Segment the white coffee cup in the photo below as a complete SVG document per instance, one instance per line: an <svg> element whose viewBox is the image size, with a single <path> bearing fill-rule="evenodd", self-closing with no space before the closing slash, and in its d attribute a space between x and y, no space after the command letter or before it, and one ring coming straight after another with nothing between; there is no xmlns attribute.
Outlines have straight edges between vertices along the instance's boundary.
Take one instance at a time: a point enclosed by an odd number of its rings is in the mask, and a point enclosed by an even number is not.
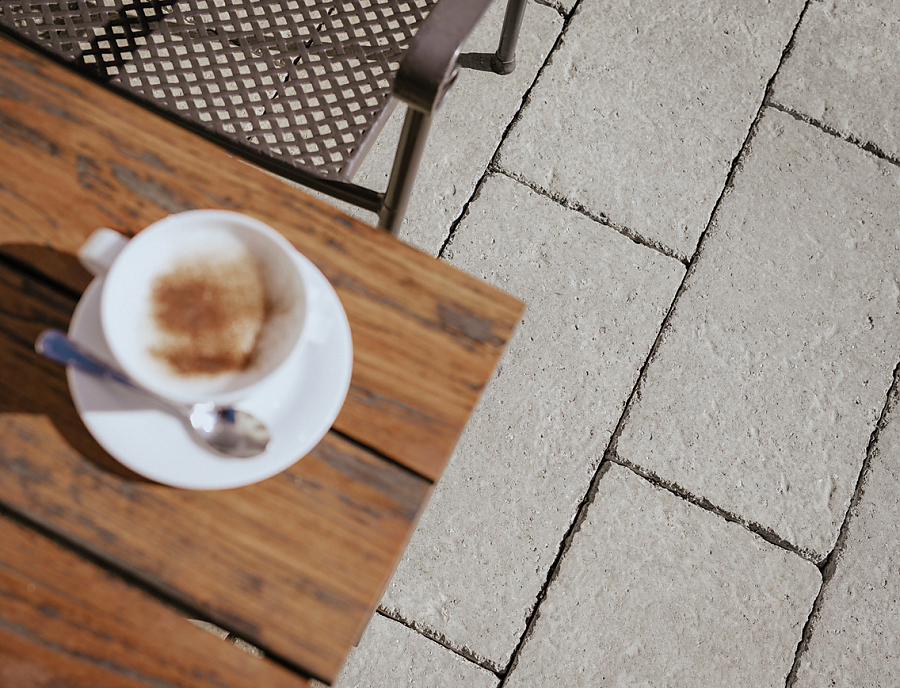
<svg viewBox="0 0 900 688"><path fill-rule="evenodd" d="M77 254L80 260L93 274L104 277L100 301L100 319L106 340L118 365L142 386L168 399L185 404L201 402L232 403L251 393L261 383L277 373L300 347L307 311L307 291L296 259L297 251L282 235L258 220L235 212L219 210L192 210L171 215L142 230L132 240L108 228L95 231Z"/></svg>

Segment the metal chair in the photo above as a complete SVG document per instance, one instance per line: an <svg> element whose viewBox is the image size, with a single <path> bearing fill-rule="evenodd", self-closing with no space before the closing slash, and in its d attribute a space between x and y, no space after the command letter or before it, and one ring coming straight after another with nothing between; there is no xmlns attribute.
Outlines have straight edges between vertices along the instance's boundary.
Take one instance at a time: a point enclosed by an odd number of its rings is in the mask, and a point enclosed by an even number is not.
<svg viewBox="0 0 900 688"><path fill-rule="evenodd" d="M308 187L377 213L379 226L395 233L402 223L433 114L456 78L462 45L492 0L0 0L0 27L209 137L269 170ZM382 192L355 185L351 178L399 99L409 106L387 188ZM526 0L509 0L499 46L491 61L493 70L504 75L514 69L516 44Z"/></svg>

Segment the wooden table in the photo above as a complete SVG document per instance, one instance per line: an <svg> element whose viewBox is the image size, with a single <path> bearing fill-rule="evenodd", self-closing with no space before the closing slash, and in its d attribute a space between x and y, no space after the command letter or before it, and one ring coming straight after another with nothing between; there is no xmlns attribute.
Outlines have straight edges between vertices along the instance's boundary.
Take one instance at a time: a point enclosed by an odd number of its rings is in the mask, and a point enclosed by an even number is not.
<svg viewBox="0 0 900 688"><path fill-rule="evenodd" d="M520 302L360 222L231 156L206 141L9 40L0 38L0 686L303 686L309 676L332 682L376 607L424 507L523 310ZM33 353L34 338L45 327L67 328L73 309L90 278L73 256L93 229L107 225L130 235L171 212L209 206L249 213L279 230L324 272L337 290L349 318L354 344L354 368L349 396L332 430L310 454L280 475L248 487L222 491L183 491L147 481L122 468L88 433L73 407L63 370ZM259 660L189 623L185 617L211 621L265 651Z"/></svg>

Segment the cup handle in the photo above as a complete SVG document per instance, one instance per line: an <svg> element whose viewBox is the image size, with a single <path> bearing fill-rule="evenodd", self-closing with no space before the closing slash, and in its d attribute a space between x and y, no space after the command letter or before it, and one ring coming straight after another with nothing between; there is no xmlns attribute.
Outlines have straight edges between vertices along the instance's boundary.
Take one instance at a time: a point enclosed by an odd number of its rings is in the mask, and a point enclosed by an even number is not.
<svg viewBox="0 0 900 688"><path fill-rule="evenodd" d="M101 228L94 231L78 251L77 258L85 268L95 276L103 275L107 272L112 263L128 241L128 237L114 230L106 228Z"/></svg>

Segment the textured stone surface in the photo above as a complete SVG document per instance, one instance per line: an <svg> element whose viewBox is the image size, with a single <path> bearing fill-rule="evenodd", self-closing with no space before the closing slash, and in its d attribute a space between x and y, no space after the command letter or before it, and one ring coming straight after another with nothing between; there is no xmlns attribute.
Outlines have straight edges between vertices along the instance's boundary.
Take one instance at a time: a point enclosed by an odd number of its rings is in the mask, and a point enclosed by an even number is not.
<svg viewBox="0 0 900 688"><path fill-rule="evenodd" d="M871 433L882 410L900 352L900 229L897 204L900 170L855 147L774 109L766 112L730 193L725 197L682 294L618 442L617 453L622 458L748 522L756 523L821 561L833 547L855 487Z"/></svg>
<svg viewBox="0 0 900 688"><path fill-rule="evenodd" d="M614 465L600 480L598 493L564 558L506 686L513 688L548 686L721 686L755 688L782 688L821 580L817 567L802 558L771 545L741 527L647 483L627 469Z"/></svg>
<svg viewBox="0 0 900 688"><path fill-rule="evenodd" d="M494 674L468 661L449 650L396 622L376 614L371 621L359 644L352 653L332 688L458 688L463 686L474 688L495 688L499 681ZM313 681L315 688L325 688L325 684Z"/></svg>
<svg viewBox="0 0 900 688"><path fill-rule="evenodd" d="M528 2L517 48L517 68L511 75L502 76L475 68L464 68L444 103L435 115L400 238L433 255L437 254L448 235L451 223L458 218L494 155L506 129L521 106L522 99L559 35L563 20L556 10L534 2ZM385 190L406 107L397 108L354 178L354 182L379 190ZM463 48L463 65L479 64L479 58L496 50L505 7L505 2L495 2ZM378 221L373 214L339 203L334 204L371 225Z"/></svg>
<svg viewBox="0 0 900 688"><path fill-rule="evenodd" d="M800 657L794 688L816 688L835 685L887 688L897 685L900 668L900 411L895 394L887 425L881 432L863 477L861 497L852 509L834 566L833 575L824 587L818 610L813 618L808 646Z"/></svg>
<svg viewBox="0 0 900 688"><path fill-rule="evenodd" d="M223 640L229 636L229 632L209 622L195 619L187 619L194 625L218 637Z"/></svg>
<svg viewBox="0 0 900 688"><path fill-rule="evenodd" d="M774 84L772 100L823 123L847 136L874 145L900 161L900 78L900 4L895 0L858 0L851 2L830 0L812 3L797 32L794 45Z"/></svg>
<svg viewBox="0 0 900 688"><path fill-rule="evenodd" d="M899 355L896 317L900 286L900 169L771 109L765 114L722 204L616 447L621 459L822 559L833 547ZM504 669L594 469L681 275L682 268L501 177L488 178L449 252L454 263L528 300L525 322L473 418L385 599L384 606L457 647ZM541 79L500 160L514 173L683 256L690 256L805 2L673 2L582 0L558 52ZM814 566L712 513L656 488L623 468L606 472L506 686L782 686L820 580ZM848 522L798 660L793 688L896 686L898 673L900 432L896 409L878 439ZM811 1L770 100L899 159L897 3L890 0ZM562 24L558 12L532 2L523 29L524 61L513 81L467 70L438 119L402 238L435 254L479 178ZM394 622L376 617L340 680L339 686L497 686L494 675ZM388 139L400 130L397 116L362 173L381 187L390 161ZM499 3L466 52L491 51L503 8ZM576 0L548 3L569 11Z"/></svg>
<svg viewBox="0 0 900 688"><path fill-rule="evenodd" d="M542 74L519 121L501 150L501 166L618 224L653 242L658 242L682 256L691 256L726 180L732 162L743 143L804 3L800 0L778 2L714 0L679 2L672 0L598 0L581 4L547 70Z"/></svg>
<svg viewBox="0 0 900 688"><path fill-rule="evenodd" d="M453 264L525 300L526 314L464 434L382 603L392 613L441 635L457 647L504 669L521 635L559 545L590 482L684 273L683 265L557 204L500 174L487 181L462 224L447 256Z"/></svg>

